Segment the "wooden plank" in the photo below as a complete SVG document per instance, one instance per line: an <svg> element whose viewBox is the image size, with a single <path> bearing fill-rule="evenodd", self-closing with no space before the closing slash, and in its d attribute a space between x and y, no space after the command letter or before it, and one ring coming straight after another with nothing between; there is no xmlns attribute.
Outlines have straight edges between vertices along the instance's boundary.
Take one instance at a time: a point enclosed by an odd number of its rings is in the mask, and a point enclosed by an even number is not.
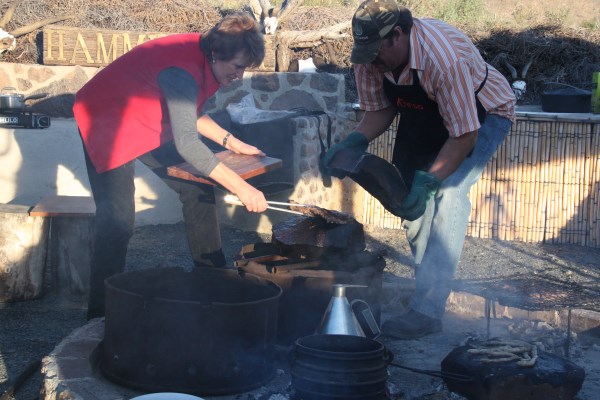
<svg viewBox="0 0 600 400"><path fill-rule="evenodd" d="M51 216L72 217L79 217L94 216L96 209L93 198L88 196L48 196L41 199L38 203L30 212L30 216L53 217Z"/></svg>
<svg viewBox="0 0 600 400"><path fill-rule="evenodd" d="M216 157L223 163L244 179L248 179L278 168L282 167L282 160L265 156L257 156L236 154L230 151L224 151L216 153ZM181 179L215 185L215 182L209 178L203 177L197 169L186 162L173 166L167 168L167 175Z"/></svg>

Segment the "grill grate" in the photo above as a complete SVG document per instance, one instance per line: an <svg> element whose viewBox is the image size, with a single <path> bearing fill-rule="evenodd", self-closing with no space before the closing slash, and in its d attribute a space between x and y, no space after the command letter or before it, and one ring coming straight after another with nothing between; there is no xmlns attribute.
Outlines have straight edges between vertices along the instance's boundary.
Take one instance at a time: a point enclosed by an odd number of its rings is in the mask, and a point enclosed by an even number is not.
<svg viewBox="0 0 600 400"><path fill-rule="evenodd" d="M494 300L501 305L523 309L530 311L536 311L563 308L577 308L595 311L600 311L600 288L590 288L574 282L567 282L541 276L519 275L505 277L469 280L455 280L453 290L462 291L480 296L490 300Z"/></svg>

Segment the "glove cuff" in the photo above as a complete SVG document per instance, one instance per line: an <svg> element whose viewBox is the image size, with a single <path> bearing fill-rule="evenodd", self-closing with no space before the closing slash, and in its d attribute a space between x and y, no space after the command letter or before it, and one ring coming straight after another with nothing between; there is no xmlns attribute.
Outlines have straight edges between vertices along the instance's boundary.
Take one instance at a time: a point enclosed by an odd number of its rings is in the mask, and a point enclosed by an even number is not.
<svg viewBox="0 0 600 400"><path fill-rule="evenodd" d="M413 180L413 184L415 182L419 182L424 185L428 186L434 189L438 189L442 182L434 175L425 171L421 170L415 171L415 176Z"/></svg>
<svg viewBox="0 0 600 400"><path fill-rule="evenodd" d="M368 148L369 142L369 140L361 133L357 131L353 131L348 134L348 135L344 141L351 147L355 148L360 149L364 151Z"/></svg>

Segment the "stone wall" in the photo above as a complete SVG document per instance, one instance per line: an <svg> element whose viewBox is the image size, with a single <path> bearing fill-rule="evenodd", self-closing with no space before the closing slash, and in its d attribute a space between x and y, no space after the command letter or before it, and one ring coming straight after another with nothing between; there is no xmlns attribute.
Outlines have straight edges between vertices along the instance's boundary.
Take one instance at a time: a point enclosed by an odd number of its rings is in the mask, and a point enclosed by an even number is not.
<svg viewBox="0 0 600 400"><path fill-rule="evenodd" d="M254 72L246 72L243 79L220 89L214 97L210 99L205 108L209 111L237 102L249 93L253 94L258 108L267 110L284 110L301 107L311 110L319 110L334 114L346 109L344 78L341 74L318 73L307 74L303 73ZM0 62L0 88L13 87L20 93L27 96L42 93L48 93L47 98L28 102L31 111L47 114L51 116L68 118L73 116L71 109L75 94L99 69L94 67L68 66L48 66L33 64L21 64Z"/></svg>
<svg viewBox="0 0 600 400"><path fill-rule="evenodd" d="M361 189L347 179L342 181L332 177L331 182L324 180L319 171L319 157L321 153L321 139L327 148L328 136L331 144L336 143L356 125L356 115L349 104L343 102L345 98L345 85L343 76L338 74L318 73L271 73L253 72L244 79L220 90L209 102L206 106L207 111L222 109L233 103L237 103L248 94L252 94L257 108L264 110L290 110L300 108L310 111L324 111L327 115L295 117L293 125L294 158L294 190L290 193L289 198L299 203L314 204L327 208L353 213L358 220L362 219L363 193Z"/></svg>
<svg viewBox="0 0 600 400"><path fill-rule="evenodd" d="M33 64L21 64L0 62L0 88L12 87L25 96L47 92L48 96L42 99L29 101L26 104L31 111L57 117L68 118L74 116L71 110L75 94L98 70L99 68L74 66L48 66Z"/></svg>
<svg viewBox="0 0 600 400"><path fill-rule="evenodd" d="M362 221L363 217L362 213L364 205L364 190L349 179L340 180L336 178L324 179L319 170L319 158L321 151L319 136L325 142L327 135L327 127L328 121L325 116L318 117L306 117L296 118L296 134L294 147L297 152L295 159L300 161L296 166L295 174L298 178L295 189L290 197L300 203L309 204L315 204L328 209L343 211L354 215L357 220ZM340 140L340 136L349 132L347 124L353 122L353 119L344 120L334 118L332 122L336 131L332 133L332 144ZM350 112L349 116L354 115Z"/></svg>

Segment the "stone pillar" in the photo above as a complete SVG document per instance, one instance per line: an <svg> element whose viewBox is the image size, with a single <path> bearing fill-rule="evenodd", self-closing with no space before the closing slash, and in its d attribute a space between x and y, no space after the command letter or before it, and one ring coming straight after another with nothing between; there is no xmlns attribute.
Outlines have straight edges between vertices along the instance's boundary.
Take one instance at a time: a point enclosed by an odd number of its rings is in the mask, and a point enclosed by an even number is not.
<svg viewBox="0 0 600 400"><path fill-rule="evenodd" d="M39 217L30 217L29 212L30 206L5 204L0 204L0 302L7 302L27 300L38 298L43 294L44 280L44 269L46 261L49 226L47 219Z"/></svg>

